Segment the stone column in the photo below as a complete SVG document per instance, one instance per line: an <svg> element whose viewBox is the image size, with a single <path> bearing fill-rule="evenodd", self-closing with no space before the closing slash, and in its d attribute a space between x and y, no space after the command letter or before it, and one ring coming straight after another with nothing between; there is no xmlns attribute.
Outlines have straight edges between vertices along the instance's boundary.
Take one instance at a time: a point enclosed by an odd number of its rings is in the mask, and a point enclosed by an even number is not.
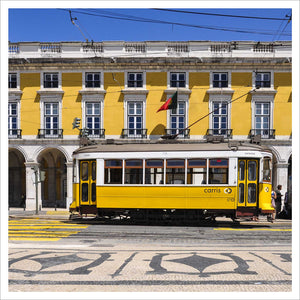
<svg viewBox="0 0 300 300"><path fill-rule="evenodd" d="M34 162L28 162L30 163L25 163L26 171L26 210L36 210L36 190L35 179L36 181L35 174L35 169L38 170L39 166L39 164ZM39 187L38 198L38 206L40 209L41 205L40 189Z"/></svg>
<svg viewBox="0 0 300 300"><path fill-rule="evenodd" d="M288 189L288 164L284 163L277 163L276 166L276 186L274 187L276 190L278 185L282 185L282 191L281 189L282 199L282 203L281 207L283 207L284 203L284 196Z"/></svg>
<svg viewBox="0 0 300 300"><path fill-rule="evenodd" d="M71 162L66 162L67 172L67 192L66 203L66 207L68 210L72 202L73 198L73 163Z"/></svg>

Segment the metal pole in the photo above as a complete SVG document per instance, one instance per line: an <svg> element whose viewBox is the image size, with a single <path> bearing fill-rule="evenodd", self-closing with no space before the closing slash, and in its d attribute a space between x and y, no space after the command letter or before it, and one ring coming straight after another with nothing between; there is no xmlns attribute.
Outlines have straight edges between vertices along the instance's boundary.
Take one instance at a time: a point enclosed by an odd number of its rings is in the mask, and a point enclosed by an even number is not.
<svg viewBox="0 0 300 300"><path fill-rule="evenodd" d="M36 167L35 172L35 177L36 193L36 215L38 215L38 170Z"/></svg>

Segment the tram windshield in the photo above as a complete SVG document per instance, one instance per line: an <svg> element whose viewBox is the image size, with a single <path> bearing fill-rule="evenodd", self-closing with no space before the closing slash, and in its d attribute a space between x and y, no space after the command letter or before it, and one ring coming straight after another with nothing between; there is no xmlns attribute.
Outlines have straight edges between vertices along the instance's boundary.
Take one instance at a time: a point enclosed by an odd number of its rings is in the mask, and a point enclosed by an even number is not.
<svg viewBox="0 0 300 300"><path fill-rule="evenodd" d="M271 182L271 159L269 157L265 157L263 160L263 181Z"/></svg>

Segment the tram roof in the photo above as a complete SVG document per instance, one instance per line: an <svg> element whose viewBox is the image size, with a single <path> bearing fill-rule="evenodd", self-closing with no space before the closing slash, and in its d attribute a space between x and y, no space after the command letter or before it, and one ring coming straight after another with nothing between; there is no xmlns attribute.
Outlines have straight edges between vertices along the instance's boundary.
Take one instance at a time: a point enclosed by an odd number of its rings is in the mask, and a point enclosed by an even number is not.
<svg viewBox="0 0 300 300"><path fill-rule="evenodd" d="M169 143L151 142L149 143L125 143L103 144L99 144L82 147L74 151L73 154L85 153L108 152L164 152L187 151L238 151L236 150L245 151L267 151L269 150L258 145L252 144L236 143L232 142L226 143Z"/></svg>

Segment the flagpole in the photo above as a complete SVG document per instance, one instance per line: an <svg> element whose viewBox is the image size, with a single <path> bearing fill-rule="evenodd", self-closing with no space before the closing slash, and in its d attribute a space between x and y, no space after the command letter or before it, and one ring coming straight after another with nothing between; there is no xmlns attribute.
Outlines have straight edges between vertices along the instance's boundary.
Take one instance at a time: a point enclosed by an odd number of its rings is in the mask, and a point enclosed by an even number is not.
<svg viewBox="0 0 300 300"><path fill-rule="evenodd" d="M191 127L211 114L220 109L218 108L210 112L204 116L194 122L190 125L183 129L179 130L180 131L176 134L170 135L165 135L160 137L163 139L174 139L183 132ZM251 92L253 92L260 88L261 87L256 87L250 91L240 96L239 97L228 102L227 101L227 105L234 102L235 101L247 95Z"/></svg>

